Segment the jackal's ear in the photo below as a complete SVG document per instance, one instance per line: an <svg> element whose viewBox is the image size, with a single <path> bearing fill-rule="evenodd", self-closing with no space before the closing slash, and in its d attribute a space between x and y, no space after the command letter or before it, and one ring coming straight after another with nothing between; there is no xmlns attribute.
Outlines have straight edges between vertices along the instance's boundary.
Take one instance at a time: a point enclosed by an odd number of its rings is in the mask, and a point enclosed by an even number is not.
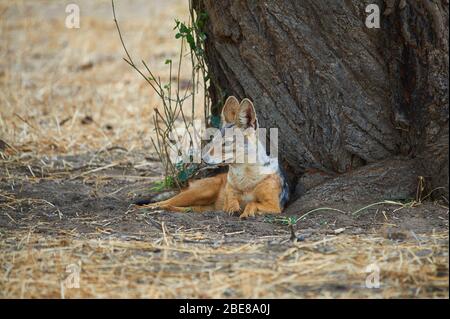
<svg viewBox="0 0 450 319"><path fill-rule="evenodd" d="M256 112L253 103L248 99L246 98L241 102L239 111L238 124L241 127L246 128L253 127L255 130L258 126L258 123L256 115Z"/></svg>
<svg viewBox="0 0 450 319"><path fill-rule="evenodd" d="M236 120L237 115L239 111L239 102L237 98L233 96L229 96L226 101L223 107L222 112L222 121L226 123L234 123Z"/></svg>

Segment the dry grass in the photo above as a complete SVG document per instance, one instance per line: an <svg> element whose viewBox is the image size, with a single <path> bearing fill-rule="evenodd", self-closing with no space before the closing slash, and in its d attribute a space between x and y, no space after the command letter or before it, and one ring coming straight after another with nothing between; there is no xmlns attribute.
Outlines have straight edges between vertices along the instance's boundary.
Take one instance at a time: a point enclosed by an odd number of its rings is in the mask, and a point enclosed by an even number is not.
<svg viewBox="0 0 450 319"><path fill-rule="evenodd" d="M185 244L184 240L205 240L200 232L189 232L173 235L165 231L161 238L152 242L90 239L84 240L67 237L56 238L27 232L3 235L0 252L0 296L4 298L18 297L25 298L98 298L226 298L230 297L245 298L330 298L334 297L345 298L403 298L407 297L428 298L448 298L448 233L421 236L421 245L414 242L396 243L380 237L362 236L328 236L317 242L303 243L283 243L283 238L262 239L245 245L223 246L218 241L215 245ZM81 263L80 288L65 288L66 266ZM369 289L365 287L366 267L373 263L380 268L380 289Z"/></svg>
<svg viewBox="0 0 450 319"><path fill-rule="evenodd" d="M153 133L152 120L153 108L162 106L159 99L150 88L121 58L125 57L113 20L110 0L96 1L79 1L81 12L81 29L67 29L64 24L66 15L65 10L66 3L61 1L16 1L0 2L0 36L2 40L0 51L0 138L22 153L27 152L35 155L50 154L71 154L120 146L128 150L152 148L150 138ZM163 63L169 58L176 61L179 54L179 41L175 39L174 19L188 20L188 5L183 1L116 1L117 12L129 51L137 60L144 59L156 75L160 76L163 83L168 82L169 68ZM189 86L191 75L187 56L180 75L181 87ZM199 107L197 117L202 117L203 112ZM190 107L188 99L185 107ZM200 99L197 105L203 105Z"/></svg>

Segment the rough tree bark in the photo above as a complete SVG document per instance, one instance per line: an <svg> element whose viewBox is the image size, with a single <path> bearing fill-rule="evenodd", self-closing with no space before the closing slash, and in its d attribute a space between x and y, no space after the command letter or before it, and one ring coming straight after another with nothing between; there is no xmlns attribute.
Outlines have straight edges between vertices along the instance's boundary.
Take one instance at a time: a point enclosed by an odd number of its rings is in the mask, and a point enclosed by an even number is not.
<svg viewBox="0 0 450 319"><path fill-rule="evenodd" d="M355 175L360 176L358 186L339 196L349 201L383 197L384 199L413 196L416 190L418 176L424 176L429 191L437 187L445 187L433 193L448 196L448 0L344 0L340 1L318 0L277 1L225 0L198 0L193 4L197 12L206 12L209 18L206 28L206 56L212 82L210 93L215 104L219 105L225 96L233 94L241 98L248 97L254 101L261 127L279 127L280 156L298 196L305 194L319 199L333 190L340 191L335 181L352 181ZM366 6L371 3L377 4L381 10L381 29L370 29L365 26ZM373 186L374 173L384 177Z"/></svg>

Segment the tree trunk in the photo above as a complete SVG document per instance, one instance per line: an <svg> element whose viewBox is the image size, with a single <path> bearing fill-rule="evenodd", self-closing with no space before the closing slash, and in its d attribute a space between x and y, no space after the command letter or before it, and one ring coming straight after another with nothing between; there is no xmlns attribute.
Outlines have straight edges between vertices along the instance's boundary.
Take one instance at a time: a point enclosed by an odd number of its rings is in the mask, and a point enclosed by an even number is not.
<svg viewBox="0 0 450 319"><path fill-rule="evenodd" d="M424 176L429 191L442 186L432 194L448 194L448 0L376 0L368 1L352 0L332 1L326 0L268 1L234 0L198 0L193 4L197 12L206 12L209 17L206 27L206 56L212 83L209 89L215 105L220 106L226 96L248 97L254 101L261 127L279 127L279 155L299 196L321 184L324 189L324 183L336 184L332 177L342 180L348 175L364 176L364 171L373 172L373 165L395 163L394 168L404 161L405 165L398 171L413 177L398 181L395 173L386 175L377 185L394 198L415 195L418 176ZM366 5L376 3L381 11L381 28L366 28ZM328 177L310 187L305 180L316 172ZM373 174L368 172L366 186L370 184ZM220 113L220 107L216 107L212 113Z"/></svg>

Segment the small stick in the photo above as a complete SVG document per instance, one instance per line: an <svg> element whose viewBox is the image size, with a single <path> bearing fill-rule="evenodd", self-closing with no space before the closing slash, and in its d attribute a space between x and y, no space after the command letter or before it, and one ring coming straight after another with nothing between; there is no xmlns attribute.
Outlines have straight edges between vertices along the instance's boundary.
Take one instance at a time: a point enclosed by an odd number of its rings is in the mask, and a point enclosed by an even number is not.
<svg viewBox="0 0 450 319"><path fill-rule="evenodd" d="M120 164L120 162L115 162L117 163L112 163L105 166L99 167L95 169L88 171L73 177L70 179L72 180L86 175L100 171L113 167L114 167Z"/></svg>

